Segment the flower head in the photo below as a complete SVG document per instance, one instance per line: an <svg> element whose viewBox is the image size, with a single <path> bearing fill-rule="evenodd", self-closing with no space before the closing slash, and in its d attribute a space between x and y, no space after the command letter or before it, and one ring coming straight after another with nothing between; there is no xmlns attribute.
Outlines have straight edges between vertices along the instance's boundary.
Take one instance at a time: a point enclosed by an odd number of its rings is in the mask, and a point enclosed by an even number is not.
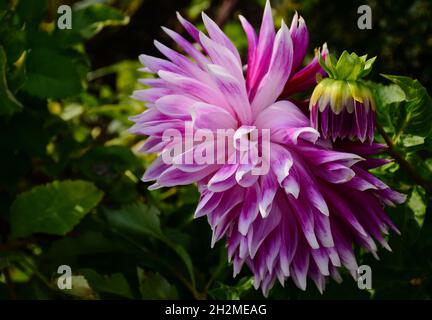
<svg viewBox="0 0 432 320"><path fill-rule="evenodd" d="M318 131L311 127L308 117L293 103L279 98L313 86L318 73L324 74L316 57L308 66L301 68L308 44L307 30L304 20L295 15L290 30L283 21L279 30L275 32L270 6L267 2L259 35L244 17L240 18L249 42L246 73L239 53L231 41L210 18L203 14L203 19L208 35L199 31L190 23L179 16L179 20L188 33L201 46L202 52L175 31L163 29L191 59L157 42L156 46L167 59L163 59L142 55L140 59L147 71L156 74L158 78L142 80L152 88L138 91L134 95L137 99L147 102L148 110L133 118L132 132L149 136L141 151L160 153L158 157L145 173L143 181L155 181L151 188L197 183L201 197L194 217L206 216L213 231L213 243L225 237L230 258L236 275L245 263L254 273L255 286L267 294L277 279L283 284L289 276L301 290L306 288L306 278L311 278L322 292L327 275L340 280L337 268L344 265L354 276L358 268L351 244L356 243L375 254L377 249L376 242L389 247L381 232L387 232L388 227L397 230L383 211L384 204L395 204L403 201L403 197L366 171L374 164L355 153L356 145L350 145L352 152L336 151L328 140L322 140ZM379 147L371 144L362 154L374 153Z"/></svg>
<svg viewBox="0 0 432 320"><path fill-rule="evenodd" d="M311 125L321 133L323 138L332 138L334 142L337 138L348 138L352 140L356 138L363 142L367 139L372 143L374 139L375 117L375 105L372 93L368 86L360 79L369 73L375 58L367 60L367 56L358 57L355 53L349 54L345 50L337 62L332 54L326 55L325 62L320 58L321 64L328 74L328 78L321 80L315 88L310 101Z"/></svg>

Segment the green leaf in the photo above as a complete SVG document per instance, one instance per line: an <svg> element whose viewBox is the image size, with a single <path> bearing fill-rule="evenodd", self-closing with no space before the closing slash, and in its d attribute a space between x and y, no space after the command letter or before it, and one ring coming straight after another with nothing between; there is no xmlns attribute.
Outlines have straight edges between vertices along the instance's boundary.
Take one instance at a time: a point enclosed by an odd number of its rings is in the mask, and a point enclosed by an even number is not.
<svg viewBox="0 0 432 320"><path fill-rule="evenodd" d="M69 257L77 257L81 255L94 255L103 253L118 252L124 251L124 248L121 243L115 242L104 236L101 232L89 231L81 232L78 236L70 237L66 237L53 242L49 250L46 251L45 255L48 255L59 260L65 260Z"/></svg>
<svg viewBox="0 0 432 320"><path fill-rule="evenodd" d="M18 262L23 260L24 258L24 254L20 252L10 251L6 251L4 252L0 252L0 271L6 268L13 266L15 262Z"/></svg>
<svg viewBox="0 0 432 320"><path fill-rule="evenodd" d="M13 203L11 207L11 221L12 235L15 237L25 237L35 233L44 233L58 235L64 235L73 229L76 224L92 209L102 200L103 192L89 182L78 180L75 181L68 180L64 181L58 181L42 186L38 186L27 192L20 194Z"/></svg>
<svg viewBox="0 0 432 320"><path fill-rule="evenodd" d="M95 293L84 276L80 275L75 276L75 275L71 277L72 279L72 286L71 290L68 291L68 294L75 296L81 299L89 300L93 300L97 298L96 294Z"/></svg>
<svg viewBox="0 0 432 320"><path fill-rule="evenodd" d="M377 57L376 56L372 58L365 61L365 63L364 70L360 73L360 77L364 77L370 73L372 69L372 67ZM365 58L366 60L366 55Z"/></svg>
<svg viewBox="0 0 432 320"><path fill-rule="evenodd" d="M0 46L2 46L6 54L6 58L10 69L18 67L18 65L13 66L22 55L26 47L26 32L22 24L17 17L17 15L12 11L5 11L0 13ZM7 76L10 78L10 74Z"/></svg>
<svg viewBox="0 0 432 320"><path fill-rule="evenodd" d="M209 8L211 4L211 1L209 0L193 0L191 4L189 5L187 13L190 18L193 19L197 18L201 13Z"/></svg>
<svg viewBox="0 0 432 320"><path fill-rule="evenodd" d="M56 99L68 97L80 93L82 89L81 76L75 60L53 49L38 47L30 51L26 60L28 78L24 85L23 89L30 94L40 98L51 98Z"/></svg>
<svg viewBox="0 0 432 320"><path fill-rule="evenodd" d="M403 101L407 98L403 90L398 86L394 84L386 85L376 83L370 86L377 89L376 92L376 97L382 105L388 105L394 103L398 103Z"/></svg>
<svg viewBox="0 0 432 320"><path fill-rule="evenodd" d="M422 228L424 221L426 213L426 206L424 202L422 194L424 194L423 190L422 190L417 187L415 187L407 203L408 207L413 211L414 215L414 217L420 228Z"/></svg>
<svg viewBox="0 0 432 320"><path fill-rule="evenodd" d="M0 115L10 115L22 109L22 104L17 100L9 89L6 76L6 69L7 67L6 54L2 46L0 46Z"/></svg>
<svg viewBox="0 0 432 320"><path fill-rule="evenodd" d="M139 160L128 147L122 146L105 146L103 147L99 147L89 150L82 158L78 164L80 169L88 179L98 182L111 183L116 179L124 175L126 170L130 170L135 171L141 166L141 162Z"/></svg>
<svg viewBox="0 0 432 320"><path fill-rule="evenodd" d="M234 286L227 285L219 282L219 286L209 291L209 295L215 299L230 300L240 300L241 296L245 293L253 288L253 278L245 278L240 279L238 283Z"/></svg>
<svg viewBox="0 0 432 320"><path fill-rule="evenodd" d="M119 26L129 24L129 17L125 15L118 9L99 3L84 3L74 5L73 11L72 30L58 30L57 32L63 37L66 42L80 42L83 40L90 39L98 33L104 28L108 26Z"/></svg>
<svg viewBox="0 0 432 320"><path fill-rule="evenodd" d="M16 10L22 20L33 27L39 24L43 18L47 10L47 0L32 1L20 0L17 5Z"/></svg>
<svg viewBox="0 0 432 320"><path fill-rule="evenodd" d="M133 296L131 292L130 287L126 279L122 274L118 273L107 276L100 275L95 271L91 269L80 269L79 271L85 278L92 289L98 293L118 296L130 299L133 299Z"/></svg>
<svg viewBox="0 0 432 320"><path fill-rule="evenodd" d="M401 140L403 146L409 148L407 147L412 147L422 145L425 143L425 138L423 137L412 135L407 134L406 136L405 134Z"/></svg>
<svg viewBox="0 0 432 320"><path fill-rule="evenodd" d="M159 214L158 210L153 207L149 207L141 203L137 203L133 204L127 205L118 210L105 210L105 213L110 224L119 230L123 231L128 234L132 233L136 235L147 236L151 236L161 241L175 251L182 260L186 267L192 282L195 283L192 260L186 250L180 245L172 241L164 235L160 227Z"/></svg>
<svg viewBox="0 0 432 320"><path fill-rule="evenodd" d="M158 217L159 213L157 209L153 207L148 207L140 203L127 205L118 210L106 210L105 213L110 224L120 230L121 230L140 235L151 236L163 240L164 236L160 228L160 223Z"/></svg>
<svg viewBox="0 0 432 320"><path fill-rule="evenodd" d="M350 54L346 51L344 51L340 57L336 65L337 80L338 79L355 79L354 75L355 76L359 74L361 69L362 69L362 63L358 58L356 55ZM350 76L353 75L353 77Z"/></svg>
<svg viewBox="0 0 432 320"><path fill-rule="evenodd" d="M382 75L398 86L405 93L405 98L399 106L399 121L396 127L397 132L396 133L398 137L404 134L410 134L425 137L429 135L432 129L431 122L432 124L432 100L427 91L417 80L402 76L386 75ZM385 100L384 103L384 108L385 107Z"/></svg>
<svg viewBox="0 0 432 320"><path fill-rule="evenodd" d="M355 81L359 80L368 74L369 74L372 69L372 66L376 59L376 57L367 60L367 55L361 56L360 57L355 53L350 54L345 50L341 55L338 60L333 54L327 54L324 62L320 56L319 60L320 64L327 73L328 73L329 77L338 80L348 80Z"/></svg>
<svg viewBox="0 0 432 320"><path fill-rule="evenodd" d="M172 285L162 276L158 273L146 272L140 268L138 268L139 289L143 299L178 299L178 294L176 288Z"/></svg>

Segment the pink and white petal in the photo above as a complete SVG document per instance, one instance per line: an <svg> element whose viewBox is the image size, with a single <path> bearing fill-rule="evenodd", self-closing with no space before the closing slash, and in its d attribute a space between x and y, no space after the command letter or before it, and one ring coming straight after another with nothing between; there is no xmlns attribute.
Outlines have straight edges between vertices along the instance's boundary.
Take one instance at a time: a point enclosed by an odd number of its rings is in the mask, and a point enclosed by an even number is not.
<svg viewBox="0 0 432 320"><path fill-rule="evenodd" d="M169 142L167 141L163 141L161 137L157 136L150 136L141 147L138 152L147 153L156 153L162 151L166 146Z"/></svg>
<svg viewBox="0 0 432 320"><path fill-rule="evenodd" d="M217 207L221 201L223 194L224 193L216 192L204 191L202 194L194 215L195 218L197 218L208 214L217 208Z"/></svg>
<svg viewBox="0 0 432 320"><path fill-rule="evenodd" d="M326 216L329 216L329 210L326 201L322 195L321 190L320 186L315 179L308 168L303 164L297 156L294 160L296 164L295 169L298 177L301 177L301 181L299 181L301 185L301 189L304 190L304 195L307 195L309 203L310 203L320 212Z"/></svg>
<svg viewBox="0 0 432 320"><path fill-rule="evenodd" d="M183 55L175 51L156 40L155 39L154 43L157 49L171 61L179 67L183 72L183 73L207 84L211 84L209 75L201 69L192 61Z"/></svg>
<svg viewBox="0 0 432 320"><path fill-rule="evenodd" d="M203 11L202 13L202 18L207 31L211 39L230 50L233 55L234 55L238 62L239 63L241 64L241 60L240 55L237 49L233 43L225 34L214 21L207 16Z"/></svg>
<svg viewBox="0 0 432 320"><path fill-rule="evenodd" d="M230 105L232 110L235 112L238 118L243 125L247 125L251 123L252 119L251 107L247 97L247 95L244 81L240 82L236 80L233 76L229 74L227 70L219 65L209 64L208 67L210 72L213 76L218 88L221 92L226 98Z"/></svg>
<svg viewBox="0 0 432 320"><path fill-rule="evenodd" d="M222 96L212 88L205 84L195 79L175 73L170 72L166 71L159 71L158 74L161 78L168 82L174 88L185 94L190 95L197 98L202 101L212 104L223 106L227 106L227 103L223 96Z"/></svg>
<svg viewBox="0 0 432 320"><path fill-rule="evenodd" d="M226 191L237 183L235 177L235 173L239 164L232 164L234 165L226 164L216 172L209 181L206 187L211 191L215 192L219 192Z"/></svg>
<svg viewBox="0 0 432 320"><path fill-rule="evenodd" d="M252 63L248 63L247 80L247 87L250 100L254 98L258 87L261 81L268 69L272 54L272 49L275 36L275 32L271 6L269 0L266 3L256 49Z"/></svg>
<svg viewBox="0 0 432 320"><path fill-rule="evenodd" d="M284 189L285 193L288 194L292 195L294 198L298 199L300 192L300 181L297 173L296 172L295 168L291 168L288 176L282 181L281 185Z"/></svg>
<svg viewBox="0 0 432 320"><path fill-rule="evenodd" d="M338 162L348 167L352 166L358 162L365 159L356 154L350 153L331 150L321 149L314 147L306 146L302 146L301 150L305 157L310 162L316 165L319 165L330 162Z"/></svg>
<svg viewBox="0 0 432 320"><path fill-rule="evenodd" d="M244 236L246 236L248 232L250 226L256 218L259 212L258 205L260 191L259 186L256 184L246 190L244 201L241 210L239 217L238 224L238 231Z"/></svg>
<svg viewBox="0 0 432 320"><path fill-rule="evenodd" d="M254 174L253 169L254 168L253 164L240 164L235 176L237 183L241 186L245 188L251 187L253 185L258 181L259 176L258 174Z"/></svg>
<svg viewBox="0 0 432 320"><path fill-rule="evenodd" d="M297 128L278 129L273 131L272 134L272 141L284 144L298 145L300 138L303 141L311 142L312 144L316 143L320 135L318 131L310 127L301 127Z"/></svg>
<svg viewBox="0 0 432 320"><path fill-rule="evenodd" d="M231 188L229 192L224 192L221 200L217 208L208 214L208 221L212 228L219 224L230 211L239 204L243 202L245 191L246 189L236 186Z"/></svg>
<svg viewBox="0 0 432 320"><path fill-rule="evenodd" d="M166 164L163 160L161 156L160 156L155 160L154 160L152 164L148 167L143 176L141 180L145 182L155 180L164 172L170 168L170 165Z"/></svg>
<svg viewBox="0 0 432 320"><path fill-rule="evenodd" d="M297 251L291 264L290 273L293 281L297 287L304 291L306 290L307 282L307 276L309 267L310 253L306 250L307 246L301 238L297 247Z"/></svg>
<svg viewBox="0 0 432 320"><path fill-rule="evenodd" d="M314 212L314 227L315 233L320 244L320 246L328 248L334 247L334 242L331 230L331 226L329 217L322 214L318 212Z"/></svg>
<svg viewBox="0 0 432 320"><path fill-rule="evenodd" d="M176 132L182 132L184 129L184 121L177 119L167 119L163 120L150 121L145 123L137 123L132 126L128 131L135 134L142 135L147 135L152 136L150 135L162 136L165 130L172 129L176 130Z"/></svg>
<svg viewBox="0 0 432 320"><path fill-rule="evenodd" d="M144 85L154 88L165 88L166 84L166 83L163 79L155 78L140 78L142 79L138 79L138 82Z"/></svg>
<svg viewBox="0 0 432 320"><path fill-rule="evenodd" d="M287 197L290 207L297 219L298 223L301 228L306 239L308 243L311 248L319 248L319 244L315 234L314 225L314 216L311 208L307 205L302 205L301 202L305 202L304 198L300 199L296 199L292 197Z"/></svg>
<svg viewBox="0 0 432 320"><path fill-rule="evenodd" d="M170 117L175 118L187 119L191 118L191 113L192 107L197 101L191 98L184 95L168 95L158 99L155 103L156 109L160 112Z"/></svg>
<svg viewBox="0 0 432 320"><path fill-rule="evenodd" d="M186 175L184 171L177 168L172 167L162 173L157 180L158 184L162 186L167 187L181 185L186 185L194 183L202 179L218 169L218 165L210 165L205 168L201 170L194 172L188 172Z"/></svg>
<svg viewBox="0 0 432 320"><path fill-rule="evenodd" d="M345 183L351 180L355 176L355 172L350 168L341 164L330 162L332 163L327 163L319 167L317 167L316 174L325 180L331 183L336 184Z"/></svg>
<svg viewBox="0 0 432 320"><path fill-rule="evenodd" d="M279 231L281 239L280 264L281 269L283 273L286 277L290 276L290 265L295 255L297 249L298 239L299 238L298 233L298 224L295 217L293 212L289 209L283 209L287 211L283 216L282 222L280 225L280 231ZM289 208L288 204L284 200L283 205L284 208Z"/></svg>
<svg viewBox="0 0 432 320"><path fill-rule="evenodd" d="M259 113L254 123L255 126L260 129L272 129L272 132L278 129L284 129L292 127L308 127L309 121L305 115L291 102L286 100L284 101L279 101L269 106Z"/></svg>
<svg viewBox="0 0 432 320"><path fill-rule="evenodd" d="M278 207L274 206L269 214L266 218L258 217L253 223L250 227L250 230L247 235L247 244L249 252L250 257L253 259L257 253L260 247L273 230L277 228L281 220L282 213Z"/></svg>
<svg viewBox="0 0 432 320"><path fill-rule="evenodd" d="M193 123L195 128L213 130L211 131L216 131L219 129L231 129L237 127L237 121L229 112L222 108L217 106L200 102L198 102L193 105L192 110L192 117Z"/></svg>
<svg viewBox="0 0 432 320"><path fill-rule="evenodd" d="M293 44L294 51L293 60L293 65L292 70L295 71L300 67L305 57L309 43L309 35L308 30L306 24L304 20L301 16L299 17L297 12L296 12L291 23L290 32Z"/></svg>
<svg viewBox="0 0 432 320"><path fill-rule="evenodd" d="M157 73L162 70L173 72L177 73L182 74L183 72L180 68L170 61L147 55L143 54L142 53L139 57L140 62L150 70L154 73Z"/></svg>
<svg viewBox="0 0 432 320"><path fill-rule="evenodd" d="M271 167L276 176L278 183L282 186L282 181L288 176L291 168L293 164L293 158L289 150L275 143L271 143Z"/></svg>
<svg viewBox="0 0 432 320"><path fill-rule="evenodd" d="M214 41L201 32L200 35L201 42L212 62L223 67L230 72L233 77L240 83L244 82L243 69L242 63L238 61L232 52L222 45Z"/></svg>
<svg viewBox="0 0 432 320"><path fill-rule="evenodd" d="M317 266L321 274L326 276L330 275L329 268L329 258L325 249L323 248L320 248L316 249L312 249L311 251L311 255Z"/></svg>
<svg viewBox="0 0 432 320"><path fill-rule="evenodd" d="M288 27L282 22L281 28L277 33L273 47L272 55L267 73L263 78L257 90L257 92L252 102L252 109L257 113L275 102L278 97L282 92L291 73L293 53L293 46Z"/></svg>
<svg viewBox="0 0 432 320"><path fill-rule="evenodd" d="M254 57L256 51L258 39L257 40L257 35L253 27L244 17L240 15L239 18L240 20L248 41L248 54L247 63L248 65L246 73L246 79L250 79L250 74L252 70L253 69L248 66L252 66ZM247 87L249 90L249 83L247 83Z"/></svg>
<svg viewBox="0 0 432 320"><path fill-rule="evenodd" d="M268 174L260 177L260 183L261 195L258 206L262 217L265 218L270 213L275 196L278 189L278 185L276 176L271 172Z"/></svg>
<svg viewBox="0 0 432 320"><path fill-rule="evenodd" d="M326 76L325 72L320 65L317 57L313 57L315 58L306 66L294 74L292 76L287 82L283 91L281 94L281 98L285 98L297 93L305 91L313 87L317 84L317 75ZM322 56L325 56L325 50Z"/></svg>
<svg viewBox="0 0 432 320"><path fill-rule="evenodd" d="M199 35L200 31L191 23L182 17L178 11L177 14L177 18L184 28L195 41L199 44L200 44L200 40Z"/></svg>
<svg viewBox="0 0 432 320"><path fill-rule="evenodd" d="M150 89L135 90L132 95L132 98L140 101L153 103L160 98L164 96L168 95L172 93L172 90L165 88L148 88Z"/></svg>
<svg viewBox="0 0 432 320"><path fill-rule="evenodd" d="M163 31L172 39L189 55L196 61L201 68L201 69L205 70L205 65L210 62L209 61L205 56L188 41L186 39L176 32L170 29L163 27L162 26Z"/></svg>

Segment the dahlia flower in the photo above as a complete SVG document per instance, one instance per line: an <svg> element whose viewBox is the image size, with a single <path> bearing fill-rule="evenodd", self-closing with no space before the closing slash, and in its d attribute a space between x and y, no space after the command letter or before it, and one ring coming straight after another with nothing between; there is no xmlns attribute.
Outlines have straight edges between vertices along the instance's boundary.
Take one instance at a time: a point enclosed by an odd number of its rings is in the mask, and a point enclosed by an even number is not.
<svg viewBox="0 0 432 320"><path fill-rule="evenodd" d="M377 247L376 242L389 249L383 234L390 228L397 230L383 210L385 204L392 205L402 202L404 197L387 186L368 172L369 168L383 164L367 158L383 147L376 144L369 145L345 144L350 151L335 150L330 140L323 139L317 130L311 127L308 117L293 102L279 98L310 88L316 84L317 74L324 74L317 57L306 67L300 68L308 46L308 32L304 20L295 14L290 28L282 21L280 29L275 32L270 5L267 1L259 35L244 17L239 17L249 42L247 66L243 66L239 52L231 41L207 15L202 15L207 35L178 15L179 21L201 50L175 31L163 28L185 53L179 53L156 41L155 45L167 59L162 59L145 55L139 56L145 71L155 74L155 78L141 80L149 89L135 91L134 97L146 103L149 109L131 119L136 123L130 130L137 134L149 136L142 148L143 152L158 153L158 157L144 174L143 181L156 181L149 189L197 183L201 197L194 217L206 216L213 232L213 244L224 237L235 276L245 263L254 275L254 285L267 295L277 279L282 285L290 277L299 288L305 290L308 278L312 279L322 293L328 275L339 281L338 267L344 266L356 277L357 265L352 245L357 244L376 255ZM197 140L193 130L203 130ZM230 131L231 135L219 135L220 130ZM214 161L208 158L209 153L214 157Z"/></svg>
<svg viewBox="0 0 432 320"><path fill-rule="evenodd" d="M368 139L371 144L374 139L375 117L375 105L372 93L368 86L361 81L361 78L367 75L370 71L375 58L367 60L367 56L358 57L355 53L349 54L345 51L341 56L338 61L331 55L326 55L325 62L320 59L320 63L327 73L328 77L319 82L314 91L310 100L311 126L320 131L322 138L330 137L334 141L338 138L348 138L352 140L356 138L363 142Z"/></svg>

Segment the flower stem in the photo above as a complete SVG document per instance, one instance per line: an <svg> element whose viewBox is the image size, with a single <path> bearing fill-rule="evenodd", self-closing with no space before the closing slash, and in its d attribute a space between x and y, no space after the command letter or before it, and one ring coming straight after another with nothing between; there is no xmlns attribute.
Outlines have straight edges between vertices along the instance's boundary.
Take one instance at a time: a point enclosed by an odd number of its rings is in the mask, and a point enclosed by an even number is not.
<svg viewBox="0 0 432 320"><path fill-rule="evenodd" d="M432 194L432 182L423 178L416 170L410 162L405 158L403 154L402 154L396 150L394 141L390 138L382 127L377 123L377 129L378 131L384 139L389 148L388 152L395 160L406 173L413 179L415 183L421 186L430 194Z"/></svg>

